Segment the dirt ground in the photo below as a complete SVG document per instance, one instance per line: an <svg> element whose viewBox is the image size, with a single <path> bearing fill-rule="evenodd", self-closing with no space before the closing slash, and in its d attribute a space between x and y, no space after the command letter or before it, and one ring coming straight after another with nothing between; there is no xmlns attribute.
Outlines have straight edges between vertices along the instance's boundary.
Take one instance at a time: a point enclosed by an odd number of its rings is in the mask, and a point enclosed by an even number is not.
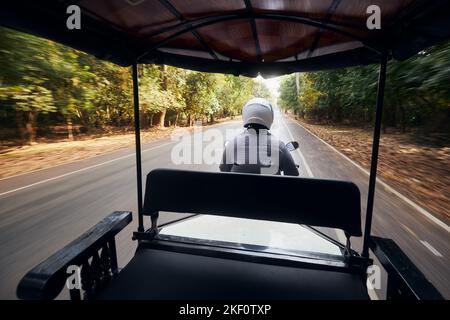
<svg viewBox="0 0 450 320"><path fill-rule="evenodd" d="M440 135L423 137L416 134L388 133L381 136L378 170L379 177L395 189L448 223L450 220L450 140ZM366 169L370 169L370 164L372 141L372 132L368 129L357 128L346 126L324 125L298 120L303 126L336 148Z"/></svg>
<svg viewBox="0 0 450 320"><path fill-rule="evenodd" d="M135 140L134 133L131 132L127 133L121 133L86 135L78 138L74 141L63 140L50 142L40 138L38 143L31 145L8 147L4 144L0 151L0 178L8 177L71 162L82 160L121 149L125 148L134 147ZM175 127L167 128L154 128L141 131L141 143L143 144L167 138L169 138ZM214 124L231 120L228 119L221 119ZM193 127L185 129L193 130Z"/></svg>

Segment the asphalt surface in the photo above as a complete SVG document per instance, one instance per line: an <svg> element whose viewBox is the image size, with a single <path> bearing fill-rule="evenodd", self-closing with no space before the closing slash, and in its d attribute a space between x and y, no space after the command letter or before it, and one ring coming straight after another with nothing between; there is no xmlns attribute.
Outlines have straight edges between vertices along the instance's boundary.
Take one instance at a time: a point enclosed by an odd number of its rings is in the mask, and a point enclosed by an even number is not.
<svg viewBox="0 0 450 320"><path fill-rule="evenodd" d="M85 160L0 180L0 299L16 299L15 290L18 282L28 270L80 235L114 210L130 210L136 213L136 194L135 161L133 147ZM372 234L393 239L446 298L450 298L450 235L448 226L427 216L426 212L415 206L385 185L377 185ZM297 140L301 148L292 154L300 166L301 176L349 180L357 184L361 191L363 219L366 208L368 177L367 173L289 118L277 113L272 131L285 141ZM143 146L142 162L143 176L154 168L179 168L198 170L218 171L218 165L199 164L191 165L177 165L172 162L172 149L178 143L168 139ZM131 232L136 229L137 217L117 238L119 265L124 266L134 254L136 243L131 240ZM238 129L241 125L239 121L213 126L223 134L229 129ZM179 218L179 214L161 214L160 223ZM353 247L359 251L362 247L362 238L352 240ZM328 233L337 239L343 240L337 231L332 230ZM301 206L301 197L297 200Z"/></svg>

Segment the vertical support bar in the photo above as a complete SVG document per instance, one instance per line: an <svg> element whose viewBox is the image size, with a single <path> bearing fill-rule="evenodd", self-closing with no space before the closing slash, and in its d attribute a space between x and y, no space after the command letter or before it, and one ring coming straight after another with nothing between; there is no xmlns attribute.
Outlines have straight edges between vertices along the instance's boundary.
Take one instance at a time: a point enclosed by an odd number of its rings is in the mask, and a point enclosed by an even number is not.
<svg viewBox="0 0 450 320"><path fill-rule="evenodd" d="M113 238L108 242L109 246L109 250L111 265L111 271L113 276L116 276L119 272L117 255L117 251L115 242L115 238Z"/></svg>
<svg viewBox="0 0 450 320"><path fill-rule="evenodd" d="M70 300L74 301L78 301L81 300L81 291L78 289L70 289L69 292L70 296Z"/></svg>
<svg viewBox="0 0 450 320"><path fill-rule="evenodd" d="M141 154L140 126L139 94L138 69L136 61L132 66L133 87L134 105L134 113L135 135L136 166L137 184L138 217L138 231L142 232L144 231L142 211L143 204L142 179Z"/></svg>
<svg viewBox="0 0 450 320"><path fill-rule="evenodd" d="M387 52L383 52L381 55L381 59L379 72L376 107L376 115L374 129L372 150L370 174L368 195L366 213L363 250L361 256L368 257L369 255L369 242L371 230L373 211L374 199L375 193L378 158L379 150L380 135L382 120L382 113L384 96L387 61Z"/></svg>

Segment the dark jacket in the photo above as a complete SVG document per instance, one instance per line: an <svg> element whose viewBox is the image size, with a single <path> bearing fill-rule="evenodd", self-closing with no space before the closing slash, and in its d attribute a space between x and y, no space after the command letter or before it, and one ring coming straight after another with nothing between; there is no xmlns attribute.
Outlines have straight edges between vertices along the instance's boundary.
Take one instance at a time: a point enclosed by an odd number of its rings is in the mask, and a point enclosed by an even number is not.
<svg viewBox="0 0 450 320"><path fill-rule="evenodd" d="M219 168L223 172L233 172L263 174L282 174L292 176L298 176L299 172L291 155L282 141L271 135L267 129L249 128L237 136L231 141L226 144L221 163Z"/></svg>

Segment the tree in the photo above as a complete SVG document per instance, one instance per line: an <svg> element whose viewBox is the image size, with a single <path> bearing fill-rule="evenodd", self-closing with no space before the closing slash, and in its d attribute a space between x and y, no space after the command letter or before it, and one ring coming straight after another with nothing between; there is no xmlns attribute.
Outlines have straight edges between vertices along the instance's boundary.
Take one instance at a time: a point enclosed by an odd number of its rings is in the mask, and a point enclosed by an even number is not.
<svg viewBox="0 0 450 320"><path fill-rule="evenodd" d="M89 69L95 76L95 96L92 108L82 110L90 117L93 116L103 125L115 126L120 127L131 125L133 121L132 96L132 89L131 70L128 68L119 67L114 64L97 60L96 63L89 63Z"/></svg>
<svg viewBox="0 0 450 320"><path fill-rule="evenodd" d="M39 81L35 80L30 80L30 84L19 86L0 87L0 99L12 101L16 112L16 119L22 141L25 141L29 144L33 144L36 140L36 124L39 113L44 113L53 112L56 110L51 92L46 88L39 85Z"/></svg>
<svg viewBox="0 0 450 320"><path fill-rule="evenodd" d="M216 93L221 107L220 113L224 116L229 116L233 117L241 113L242 109L245 104L250 98L254 96L255 88L255 80L247 77L241 76L237 77L232 75L221 76L221 79L218 85L218 89Z"/></svg>
<svg viewBox="0 0 450 320"><path fill-rule="evenodd" d="M291 74L282 77L280 82L279 93L280 91L279 100L279 104L282 109L287 110L289 109L295 111L293 112L298 113L301 109L299 102L299 100L296 83L295 74Z"/></svg>
<svg viewBox="0 0 450 320"><path fill-rule="evenodd" d="M53 67L48 73L48 88L52 91L58 110L65 118L69 139L73 140L72 118L77 117L79 121L83 124L85 128L90 128L92 124L100 126L101 120L97 119L93 120L90 115L94 113L93 101L96 99L97 85L100 77L91 71L93 63L92 58L88 55L60 45L56 45L48 57Z"/></svg>
<svg viewBox="0 0 450 320"><path fill-rule="evenodd" d="M155 114L157 117L156 125L160 127L164 127L165 123L166 112L169 110L174 111L177 115L185 106L185 102L183 98L183 89L185 85L184 70L179 69L167 66L143 66L143 71L140 82L141 107L148 116L152 119ZM151 124L154 125L153 120Z"/></svg>
<svg viewBox="0 0 450 320"><path fill-rule="evenodd" d="M216 88L217 81L216 77L212 74L191 71L187 72L186 83L184 90L183 95L186 105L185 111L188 115L188 125L192 125L194 121L198 120L205 110L207 110L210 108L210 104L212 93Z"/></svg>
<svg viewBox="0 0 450 320"><path fill-rule="evenodd" d="M410 127L420 127L428 130L448 132L450 128L450 92L447 87L450 82L450 42L441 45L429 48L404 61L392 61L388 62L382 124L384 132L389 127L395 127L405 131ZM302 74L301 79L299 100L300 108L305 108L306 113L321 121L324 120L336 123L342 122L367 125L373 122L375 111L375 103L378 73L378 65L347 68ZM294 84L294 75L283 77L280 86L280 105L288 109L297 110L296 88Z"/></svg>
<svg viewBox="0 0 450 320"><path fill-rule="evenodd" d="M272 100L272 96L269 89L267 87L263 82L256 80L254 82L253 89L253 93L252 93L254 97L264 98L268 100Z"/></svg>
<svg viewBox="0 0 450 320"><path fill-rule="evenodd" d="M35 37L2 28L0 35L0 42L2 45L0 52L0 59L2 62L2 71L0 75L0 100L2 100L2 105L8 105L14 110L17 126L22 141L29 143L34 143L36 138L36 124L39 113L45 113L57 111L54 105L53 98L47 84L49 79L46 76L53 66L48 60L48 56L54 48L49 45L43 45L43 40L40 40Z"/></svg>
<svg viewBox="0 0 450 320"><path fill-rule="evenodd" d="M322 92L314 88L314 83L312 78L307 74L302 74L300 78L300 93L299 97L300 107L298 108L302 117L304 117L306 113L314 113L317 103L318 99L324 95Z"/></svg>

